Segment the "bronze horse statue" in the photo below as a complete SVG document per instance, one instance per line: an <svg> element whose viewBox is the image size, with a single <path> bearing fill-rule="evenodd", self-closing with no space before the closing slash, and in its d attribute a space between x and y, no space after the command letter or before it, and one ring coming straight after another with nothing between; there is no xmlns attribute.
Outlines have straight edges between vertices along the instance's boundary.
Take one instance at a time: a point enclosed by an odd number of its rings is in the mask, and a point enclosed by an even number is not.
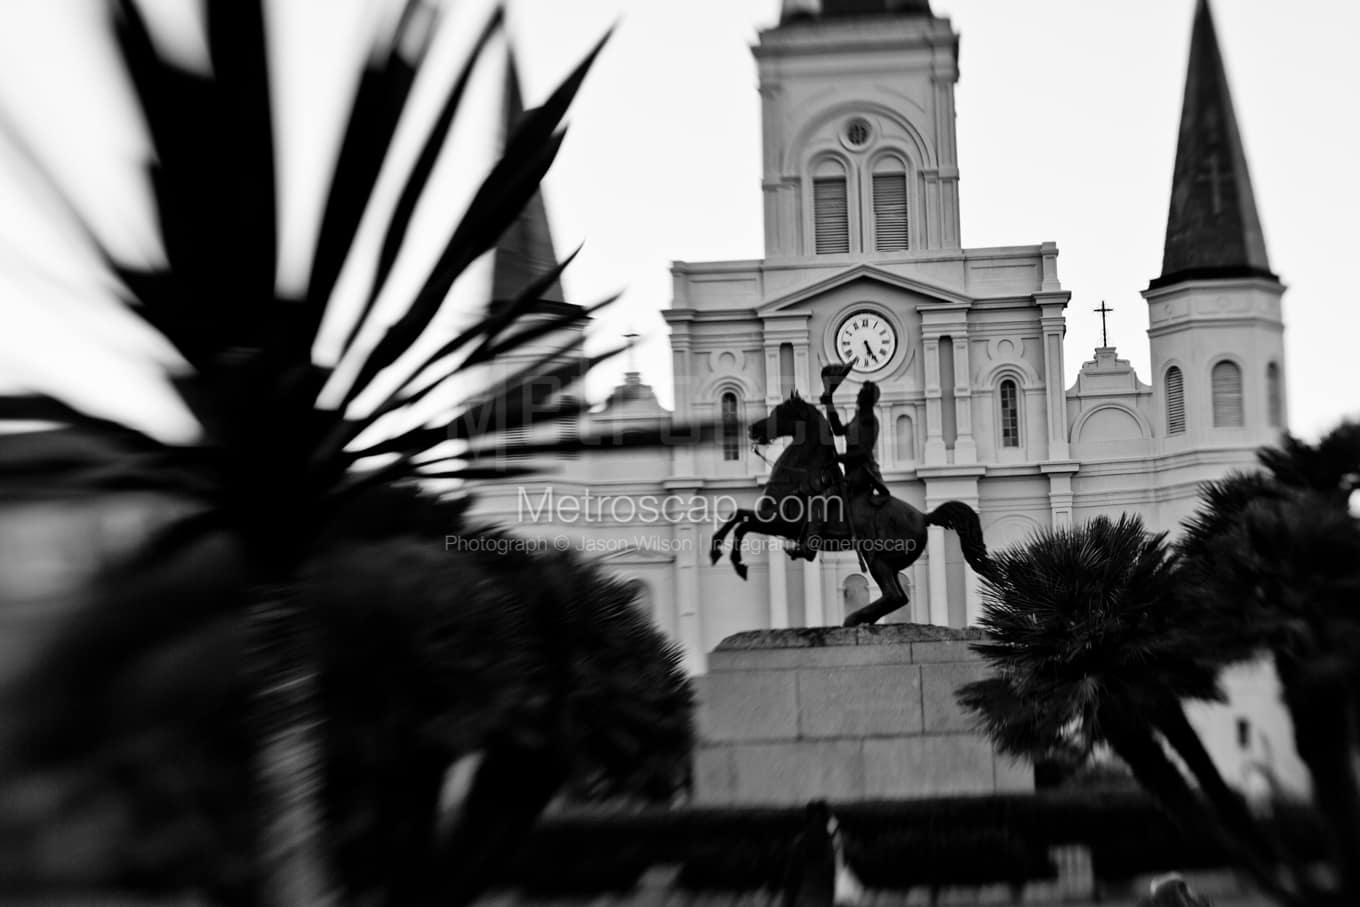
<svg viewBox="0 0 1360 907"><path fill-rule="evenodd" d="M740 509L714 534L709 551L713 564L721 558L724 540L735 529L730 560L743 580L748 570L741 557L742 541L748 532L791 539L814 550L805 556L812 559L819 541L823 549L855 547L883 595L845 617L844 626L872 623L909 602L898 575L922 555L927 539L927 526L936 525L958 532L965 560L979 575L988 576L991 566L977 513L963 502L947 501L927 514L894 497L878 504L863 491L846 497L831 426L819 410L795 391L766 417L750 426L750 437L755 444L768 444L773 438L788 437L792 440L773 465L768 483L754 509ZM810 515L817 504L827 507L823 538L806 538Z"/></svg>

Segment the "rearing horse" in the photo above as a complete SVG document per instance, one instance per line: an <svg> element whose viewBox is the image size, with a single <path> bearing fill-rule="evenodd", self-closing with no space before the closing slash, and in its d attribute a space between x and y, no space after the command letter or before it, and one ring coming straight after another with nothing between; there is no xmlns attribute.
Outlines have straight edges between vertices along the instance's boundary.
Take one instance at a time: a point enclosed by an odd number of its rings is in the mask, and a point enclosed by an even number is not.
<svg viewBox="0 0 1360 907"><path fill-rule="evenodd" d="M839 505L843 488L831 426L819 410L795 392L767 416L750 427L750 437L756 444L767 444L772 438L791 437L791 442L773 465L768 483L755 509L739 509L714 535L709 551L713 564L721 558L723 541L735 529L730 559L738 574L745 580L748 570L741 557L742 540L749 531L785 538L816 546L819 541L852 544L858 549L882 596L845 617L845 626L872 623L909 602L898 575L920 557L925 548L928 526L937 525L958 532L965 560L979 575L988 576L991 566L976 511L960 501L947 501L927 514L894 497L878 505L866 494L855 494L848 502L849 521L831 519L827 524L826 539L805 539L809 512L815 499Z"/></svg>

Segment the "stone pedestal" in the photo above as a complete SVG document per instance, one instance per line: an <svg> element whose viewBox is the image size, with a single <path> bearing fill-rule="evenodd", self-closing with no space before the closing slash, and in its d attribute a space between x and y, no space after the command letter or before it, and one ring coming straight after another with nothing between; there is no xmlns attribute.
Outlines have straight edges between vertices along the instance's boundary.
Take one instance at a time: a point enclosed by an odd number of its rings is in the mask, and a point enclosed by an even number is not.
<svg viewBox="0 0 1360 907"><path fill-rule="evenodd" d="M699 679L699 742L695 757L695 800L707 804L796 804L820 797L835 801L888 799L1033 790L1032 767L996 754L955 701L957 687L987 674L982 662L967 646L981 632L908 624L841 629L818 628L747 632L727 638L710 654L708 675Z"/></svg>

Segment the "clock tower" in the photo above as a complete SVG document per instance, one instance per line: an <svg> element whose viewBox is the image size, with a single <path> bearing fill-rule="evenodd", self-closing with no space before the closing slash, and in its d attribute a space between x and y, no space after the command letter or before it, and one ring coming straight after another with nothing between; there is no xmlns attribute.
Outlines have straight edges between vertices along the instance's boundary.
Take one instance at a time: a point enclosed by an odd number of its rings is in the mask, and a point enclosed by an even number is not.
<svg viewBox="0 0 1360 907"><path fill-rule="evenodd" d="M781 27L763 33L756 49L762 105L764 205L767 259L826 254L866 256L912 249L956 249L960 246L954 87L957 77L958 38L946 20L932 16L928 2L852 1L786 5Z"/></svg>
<svg viewBox="0 0 1360 907"><path fill-rule="evenodd" d="M952 499L975 507L998 542L1071 517L1072 497L1063 378L1063 310L1069 296L1058 281L1054 243L964 250L960 235L954 89L958 77L958 38L948 20L934 15L927 0L790 0L778 25L761 33L755 49L762 111L765 257L758 261L673 263L675 298L665 316L671 328L677 421L718 421L731 435L709 449L676 451L670 485L704 495L757 496L774 456L746 456L743 429L796 390L811 399L821 394L821 366L846 362L852 370L834 402L848 415L860 383L871 380L879 386L877 459L892 494L925 511ZM852 554L824 553L816 563L790 565L777 549L751 582L767 584L770 626L840 622L843 585L861 569ZM957 626L973 622L980 611L980 591L954 536L932 526L925 554L906 575L912 602L896 619ZM680 576L698 585L697 600L729 599L722 574L676 568Z"/></svg>

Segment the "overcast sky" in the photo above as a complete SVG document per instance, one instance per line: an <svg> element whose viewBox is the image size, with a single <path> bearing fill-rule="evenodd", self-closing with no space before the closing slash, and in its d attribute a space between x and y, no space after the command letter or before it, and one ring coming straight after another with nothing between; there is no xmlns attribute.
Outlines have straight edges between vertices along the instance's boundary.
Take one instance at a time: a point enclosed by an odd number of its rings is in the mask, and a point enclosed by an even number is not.
<svg viewBox="0 0 1360 907"><path fill-rule="evenodd" d="M1147 380L1146 306L1138 293L1158 274L1194 0L933 0L962 36L957 100L963 240L967 247L1058 242L1061 281L1073 293L1065 351L1069 381L1100 339L1096 305L1109 302L1111 341ZM545 190L560 253L586 242L564 281L571 300L586 303L625 289L621 303L597 325L600 346L635 328L649 338L635 359L667 405L672 398L662 310L670 301L669 261L756 258L762 254L758 98L750 44L778 18L777 0L510 0L512 30L530 103L537 101L613 21L618 29L579 97L567 142ZM1353 99L1360 84L1359 5L1351 0L1295 0L1289 4L1219 0L1214 8L1272 263L1286 284L1287 362L1292 429L1309 437L1359 409L1355 340L1360 318L1351 261L1359 247L1360 169L1353 164L1360 137ZM115 307L89 305L94 279L12 155L0 148L0 384L49 388L87 401L128 400L151 421L170 408L145 362L148 353L165 362L166 352ZM127 98L91 74L113 69L90 11L98 0L6 0L0 11L0 103L31 126L72 110L40 146L93 209L104 236L125 249L147 246L145 205L127 176L141 140L108 124L129 121ZM275 17L282 37L274 51L288 69L283 107L288 259L298 260L324 169L314 161L337 127L345 80L362 50L356 38L369 0L289 0ZM600 397L618 380L622 364L595 377L591 396ZM158 10L183 13L184 0L153 0ZM486 0L458 0L463 10Z"/></svg>
<svg viewBox="0 0 1360 907"><path fill-rule="evenodd" d="M933 0L935 12L950 17L961 38L957 106L963 241L966 248L1057 241L1060 278L1072 293L1065 354L1069 383L1099 341L1099 316L1092 311L1103 299L1111 305L1110 339L1148 381L1147 305L1139 295L1160 266L1194 0ZM750 44L777 19L779 0L574 0L519 0L515 22L528 82L538 91L566 65L576 33L593 34L624 9L619 28L582 97L548 194L560 246L580 237L588 244L567 278L567 290L582 302L624 284L629 291L606 332L622 332L630 322L657 338L640 363L668 402L670 377L659 310L670 302L669 261L754 258L762 256L758 98ZM1285 314L1291 427L1309 436L1360 410L1356 345L1360 308L1353 263L1359 249L1360 171L1354 162L1360 131L1352 100L1360 86L1360 60L1353 43L1360 30L1360 4L1347 0L1304 0L1283 4L1253 0L1217 0L1214 11L1273 267L1287 285Z"/></svg>

